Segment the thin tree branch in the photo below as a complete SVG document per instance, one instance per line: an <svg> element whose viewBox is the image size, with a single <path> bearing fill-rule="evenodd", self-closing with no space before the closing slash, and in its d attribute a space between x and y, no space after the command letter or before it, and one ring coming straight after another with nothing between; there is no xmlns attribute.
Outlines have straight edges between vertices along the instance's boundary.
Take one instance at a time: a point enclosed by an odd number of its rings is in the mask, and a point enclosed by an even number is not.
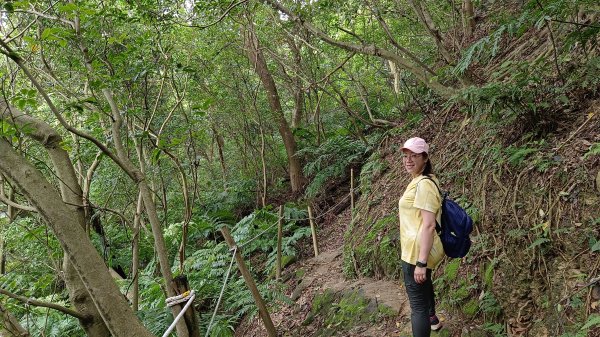
<svg viewBox="0 0 600 337"><path fill-rule="evenodd" d="M4 194L3 190L0 187L0 202L2 202L7 205L12 207L26 211L33 212L37 212L36 208L31 206L23 205L16 203L8 199Z"/></svg>
<svg viewBox="0 0 600 337"><path fill-rule="evenodd" d="M310 88L314 86L318 86L319 83L327 81L328 82L330 78L334 73L343 68L344 65L356 54L355 52L351 52L348 56L348 57L344 59L341 63L332 70L321 79L315 82L310 83L308 87L302 89L305 91L309 90Z"/></svg>
<svg viewBox="0 0 600 337"><path fill-rule="evenodd" d="M15 35L15 36L8 39L5 41L8 43L20 37L27 32L32 25L36 22L36 20L32 20L21 32ZM12 32L11 33L12 35Z"/></svg>
<svg viewBox="0 0 600 337"><path fill-rule="evenodd" d="M233 0L230 5L228 7L221 15L218 19L208 24L204 25L199 25L185 24L173 20L172 22L173 22L178 25L185 27L194 28L204 29L210 27L219 23L227 16L230 11L241 4L245 3L249 0L242 0L236 3L235 4Z"/></svg>
<svg viewBox="0 0 600 337"><path fill-rule="evenodd" d="M440 95L444 97L450 97L456 93L456 88L448 87L440 83L423 68L412 63L401 56L386 49L377 46L373 44L369 45L359 45L337 40L328 35L307 21L306 21L288 9L275 0L261 0L265 3L288 16L290 20L299 24L323 41L329 44L346 50L368 55L376 56L388 60L392 60L401 67L411 73L423 83Z"/></svg>
<svg viewBox="0 0 600 337"><path fill-rule="evenodd" d="M0 294L2 294L17 300L23 303L40 307L44 307L54 309L74 317L82 320L86 320L90 317L85 316L80 313L76 311L62 306L54 303L45 302L24 296L15 294L8 291L4 289L0 288Z"/></svg>
<svg viewBox="0 0 600 337"><path fill-rule="evenodd" d="M60 113L58 109L54 104L42 86L23 63L22 58L15 52L2 40L0 40L0 45L5 49L0 51L0 52L8 57L15 62L26 75L42 96L59 122L66 130L90 141L93 143L108 156L120 167L128 174L130 174L130 172L123 162L111 151L102 143L94 137L83 131L77 129L68 124L68 123ZM138 177L133 176L131 177L134 181L138 181Z"/></svg>
<svg viewBox="0 0 600 337"><path fill-rule="evenodd" d="M33 14L33 15L51 20L58 21L71 26L71 28L74 24L74 22L55 16L50 15L42 12L39 12L35 10L15 10L14 12L24 13L29 14ZM51 8L53 5L49 7Z"/></svg>
<svg viewBox="0 0 600 337"><path fill-rule="evenodd" d="M433 70L420 60L411 52L407 49L399 45L396 40L393 36L389 27L383 18L378 8L371 4L371 9L379 23L385 32L389 40L392 44L395 47L408 57L414 62L424 68L428 72L435 77L435 73Z"/></svg>

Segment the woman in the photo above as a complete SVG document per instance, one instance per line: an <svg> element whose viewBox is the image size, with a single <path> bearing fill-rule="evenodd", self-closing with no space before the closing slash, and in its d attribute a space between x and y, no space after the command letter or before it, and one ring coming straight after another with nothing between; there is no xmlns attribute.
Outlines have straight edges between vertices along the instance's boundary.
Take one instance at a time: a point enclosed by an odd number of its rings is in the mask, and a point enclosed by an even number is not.
<svg viewBox="0 0 600 337"><path fill-rule="evenodd" d="M441 212L441 196L437 187L439 183L433 173L432 166L429 156L429 145L421 138L415 137L407 140L402 148L404 169L411 175L412 179L399 201L399 213L401 248L401 255L405 285L411 308L411 324L414 337L421 337L430 336L432 330L436 331L442 327L435 312L434 293L431 276L432 269L436 267L444 256L442 244L435 230L436 220L440 222Z"/></svg>

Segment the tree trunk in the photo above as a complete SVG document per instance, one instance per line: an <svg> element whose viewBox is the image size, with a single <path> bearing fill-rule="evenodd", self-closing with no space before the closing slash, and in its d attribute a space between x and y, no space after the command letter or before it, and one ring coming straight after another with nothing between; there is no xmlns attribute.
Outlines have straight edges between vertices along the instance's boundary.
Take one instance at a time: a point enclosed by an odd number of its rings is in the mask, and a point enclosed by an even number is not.
<svg viewBox="0 0 600 337"><path fill-rule="evenodd" d="M10 144L4 140L0 138L0 172L15 183L48 223L81 280L111 334L116 337L137 336L152 336L149 331L145 329L128 305L109 273L103 261L81 227L78 220L79 216L74 210L66 205L54 188L33 165L17 154Z"/></svg>
<svg viewBox="0 0 600 337"><path fill-rule="evenodd" d="M159 263L161 273L165 282L165 289L168 297L172 297L177 295L173 282L173 278L169 261L168 253L161 226L151 191L147 183L145 175L133 164L124 147L120 136L122 121L121 116L111 93L108 89L104 89L103 92L111 107L113 119L112 132L113 139L118 158L125 169L125 171L134 181L137 185L143 201L144 208L148 217L152 230L156 252ZM182 320L177 323L177 335L180 337L188 337L187 328ZM181 310L180 306L176 305L171 307L171 312L175 318Z"/></svg>
<svg viewBox="0 0 600 337"><path fill-rule="evenodd" d="M429 13L423 4L421 0L408 0L420 21L433 39L440 53L445 61L449 64L453 64L457 61L455 59L447 49L444 45L444 42L439 29L431 17Z"/></svg>
<svg viewBox="0 0 600 337"><path fill-rule="evenodd" d="M222 135L221 135L215 125L213 125L212 128L214 135L216 141L219 158L220 163L222 172L223 184L226 185L227 175L227 170L224 157L224 139Z"/></svg>
<svg viewBox="0 0 600 337"><path fill-rule="evenodd" d="M6 275L6 242L3 235L0 238L0 275ZM11 224L14 220L16 216L15 208L11 205L7 205L8 224ZM13 189L9 186L8 200L14 201L13 198L14 196ZM5 189L4 188L4 180L2 176L0 176L0 189ZM4 193L4 191L2 190L0 193Z"/></svg>
<svg viewBox="0 0 600 337"><path fill-rule="evenodd" d="M133 241L132 246L132 280L133 284L132 289L132 307L135 312L138 312L139 302L139 239L141 223L141 217L143 210L143 200L141 194L138 193L138 197L136 209L136 212L134 216Z"/></svg>
<svg viewBox="0 0 600 337"><path fill-rule="evenodd" d="M390 69L390 71L393 77L393 88L396 95L400 95L400 75L394 62L388 60L388 64Z"/></svg>
<svg viewBox="0 0 600 337"><path fill-rule="evenodd" d="M265 157L265 140L263 127L261 122L260 126L261 146L261 148L260 152L262 171L262 197L261 201L262 201L261 205L264 209L266 207L267 191L267 171Z"/></svg>
<svg viewBox="0 0 600 337"><path fill-rule="evenodd" d="M15 317L0 303L0 337L26 337L30 336L29 332L23 328Z"/></svg>
<svg viewBox="0 0 600 337"><path fill-rule="evenodd" d="M302 82L301 77L297 74L301 71L302 63L301 65L302 60L301 56L300 49L291 36L287 41L293 56L295 66L293 80L292 78L293 83L294 109L292 115L292 122L291 127L294 129L300 127L305 108L304 99L305 95L302 86Z"/></svg>
<svg viewBox="0 0 600 337"><path fill-rule="evenodd" d="M51 126L20 111L8 105L4 101L0 101L0 119L13 123L17 128L26 127L31 130L28 134L31 138L39 142L47 151L55 169L55 173L59 179L62 199L73 216L72 220L77 222L79 227L85 231L86 223L83 205L83 193L68 154L61 146L62 138ZM64 279L68 289L70 300L74 307L88 319L79 322L88 335L95 336L109 336L109 332L100 314L96 309L91 298L76 271L72 267L68 255L65 254L63 262Z"/></svg>
<svg viewBox="0 0 600 337"><path fill-rule="evenodd" d="M301 189L305 179L302 173L300 159L296 156L297 148L295 139L284 115L277 89L273 78L269 70L259 45L258 39L254 31L253 23L249 22L244 31L245 43L249 58L266 91L269 104L277 121L279 132L283 140L288 159L289 174L292 191L295 192Z"/></svg>
<svg viewBox="0 0 600 337"><path fill-rule="evenodd" d="M463 31L465 38L470 38L473 33L475 25L474 16L474 11L473 4L471 0L462 0L462 15Z"/></svg>
<svg viewBox="0 0 600 337"><path fill-rule="evenodd" d="M200 332L198 320L193 303L187 310L184 314L183 318L188 329L190 337L201 337ZM180 275L174 278L174 282L178 293L182 294L190 290L188 281L186 275ZM184 301L183 305L187 304Z"/></svg>

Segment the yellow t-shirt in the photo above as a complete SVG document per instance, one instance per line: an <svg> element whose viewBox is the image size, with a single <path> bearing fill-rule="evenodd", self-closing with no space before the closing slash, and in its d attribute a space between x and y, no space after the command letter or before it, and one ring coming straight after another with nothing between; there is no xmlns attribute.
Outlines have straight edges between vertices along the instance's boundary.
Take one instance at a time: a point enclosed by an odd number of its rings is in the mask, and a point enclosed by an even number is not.
<svg viewBox="0 0 600 337"><path fill-rule="evenodd" d="M401 245L401 259L410 264L416 264L419 256L419 238L421 234L423 221L421 213L421 209L435 213L438 224L441 220L441 197L439 191L434 182L421 175L412 180L407 187L399 202L400 241ZM443 247L438 235L434 231L433 244L427 262L427 266L432 269L436 267L442 259L444 255ZM432 178L439 184L438 180L433 176Z"/></svg>

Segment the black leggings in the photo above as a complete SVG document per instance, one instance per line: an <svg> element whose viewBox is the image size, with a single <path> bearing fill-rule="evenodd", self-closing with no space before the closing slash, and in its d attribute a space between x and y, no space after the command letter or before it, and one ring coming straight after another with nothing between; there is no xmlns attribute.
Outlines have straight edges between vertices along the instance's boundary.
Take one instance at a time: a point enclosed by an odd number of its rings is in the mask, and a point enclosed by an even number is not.
<svg viewBox="0 0 600 337"><path fill-rule="evenodd" d="M415 266L402 261L403 272L404 278L404 282L409 300L411 309L411 324L413 333L413 337L429 337L431 334L430 316L435 315L435 298L431 276L431 269L426 269L426 282L419 284L414 281L414 274Z"/></svg>

